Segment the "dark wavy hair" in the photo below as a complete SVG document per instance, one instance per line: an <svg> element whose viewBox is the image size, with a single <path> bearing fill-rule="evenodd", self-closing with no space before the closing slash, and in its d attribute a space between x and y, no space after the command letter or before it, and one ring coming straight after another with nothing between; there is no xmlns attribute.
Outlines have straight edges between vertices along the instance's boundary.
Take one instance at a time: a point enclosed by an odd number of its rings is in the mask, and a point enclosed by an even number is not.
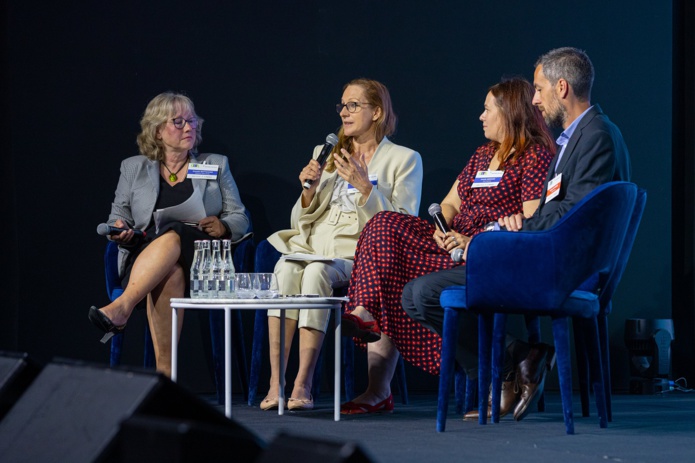
<svg viewBox="0 0 695 463"><path fill-rule="evenodd" d="M489 88L492 95L503 116L504 138L501 143L493 142L500 155L500 167L512 162L532 144L538 144L547 148L550 152L555 153L555 143L539 109L534 106L532 102L535 91L531 83L520 77L512 77L503 80Z"/></svg>

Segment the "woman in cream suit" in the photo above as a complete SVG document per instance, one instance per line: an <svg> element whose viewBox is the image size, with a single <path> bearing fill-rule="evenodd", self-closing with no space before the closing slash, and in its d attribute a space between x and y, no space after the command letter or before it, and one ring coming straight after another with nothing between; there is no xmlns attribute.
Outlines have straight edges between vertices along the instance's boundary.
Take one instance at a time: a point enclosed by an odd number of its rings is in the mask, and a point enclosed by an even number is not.
<svg viewBox="0 0 695 463"><path fill-rule="evenodd" d="M281 259L275 268L281 295L314 294L331 296L334 288L348 285L357 239L366 222L381 210L417 215L419 207L422 181L422 163L419 153L393 143L387 137L395 131L396 121L388 90L382 83L367 79L355 79L345 86L341 101L336 108L342 121L337 144L324 168L316 161L323 146L316 146L312 159L299 174L300 184L312 179L311 187L303 190L291 212L291 229L280 231L269 237L269 242L282 254L307 253L336 259L332 261L301 261ZM313 374L330 315L328 310L287 311L284 353L286 364L294 334L299 327L299 369L287 406L291 410L314 408L311 394ZM279 402L280 364L280 326L279 311L268 311L271 368L270 389L260 408L265 410L276 408Z"/></svg>
<svg viewBox="0 0 695 463"><path fill-rule="evenodd" d="M226 156L206 153L198 154L196 149L201 141L202 118L197 117L192 101L184 95L172 93L162 93L150 101L141 120L142 130L137 139L141 154L125 159L121 165L121 173L107 224L126 230L109 238L119 244L119 273L124 289L123 294L110 304L99 309L93 305L89 310L89 320L105 333L103 343L113 334L123 331L129 317L137 304L146 298L148 319L154 346L157 370L169 376L171 371L171 311L169 300L173 297L183 297L188 287L195 240L228 238L236 242L242 239L247 231L249 224L236 184L231 174ZM154 211L181 204L195 194L200 195L206 215L195 227L178 221L164 225L157 230L153 216ZM210 173L196 175L188 170L193 164L205 164ZM146 231L145 237L135 236L135 230Z"/></svg>

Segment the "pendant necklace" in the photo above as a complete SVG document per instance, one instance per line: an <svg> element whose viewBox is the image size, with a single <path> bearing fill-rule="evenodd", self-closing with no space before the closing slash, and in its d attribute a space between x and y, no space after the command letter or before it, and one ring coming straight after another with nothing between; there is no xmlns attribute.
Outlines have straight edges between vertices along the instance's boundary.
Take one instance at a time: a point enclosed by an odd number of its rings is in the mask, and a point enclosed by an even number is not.
<svg viewBox="0 0 695 463"><path fill-rule="evenodd" d="M187 156L186 162L184 162L180 168L175 172L172 172L168 167L164 161L162 161L162 163L170 175L168 177L170 182L176 182L178 179L177 175L183 168L188 162L187 161L189 160L189 156Z"/></svg>

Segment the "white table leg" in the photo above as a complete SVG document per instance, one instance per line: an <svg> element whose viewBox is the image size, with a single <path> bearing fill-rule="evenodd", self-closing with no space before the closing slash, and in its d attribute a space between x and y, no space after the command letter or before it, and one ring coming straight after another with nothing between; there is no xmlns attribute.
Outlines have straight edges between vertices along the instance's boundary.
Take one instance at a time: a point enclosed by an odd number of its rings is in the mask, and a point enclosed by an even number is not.
<svg viewBox="0 0 695 463"><path fill-rule="evenodd" d="M284 414L285 398L285 373L284 356L285 334L285 326L286 314L285 309L280 309L280 347L279 351L280 353L279 366L280 372L279 391L278 398L279 396L278 412L279 416Z"/></svg>
<svg viewBox="0 0 695 463"><path fill-rule="evenodd" d="M334 368L335 372L334 385L334 421L340 421L340 406L341 384L341 343L341 306L339 306L334 309L335 315L335 351Z"/></svg>
<svg viewBox="0 0 695 463"><path fill-rule="evenodd" d="M171 380L176 382L177 378L178 351L177 345L178 341L178 308L172 308L172 333L171 337L172 341L171 350Z"/></svg>
<svg viewBox="0 0 695 463"><path fill-rule="evenodd" d="M232 375L231 371L232 361L231 345L232 341L231 326L231 308L225 308L224 321L225 319L225 415L229 418L231 418L232 412Z"/></svg>

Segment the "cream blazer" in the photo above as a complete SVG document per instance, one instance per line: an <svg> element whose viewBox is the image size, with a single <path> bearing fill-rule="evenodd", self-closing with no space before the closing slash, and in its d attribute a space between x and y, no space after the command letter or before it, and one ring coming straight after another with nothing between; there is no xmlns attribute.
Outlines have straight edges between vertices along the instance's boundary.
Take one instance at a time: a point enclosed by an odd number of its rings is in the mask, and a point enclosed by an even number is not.
<svg viewBox="0 0 695 463"><path fill-rule="evenodd" d="M287 254L298 252L316 254L309 242L313 224L321 218L325 221L335 222L334 233L319 236L312 236L312 240L322 239L323 243L327 240L334 253L326 257L353 259L356 245L360 233L367 221L380 211L391 211L414 215L418 214L420 204L423 173L421 156L417 152L405 147L397 145L384 136L368 165L368 175L377 175L377 185L365 200L358 191L355 196L356 212L348 215L355 215L357 220L341 220L339 208L334 207L330 214L323 215L329 209L334 185L337 177L337 172L330 173L323 171L317 191L308 207L302 208L300 195L291 212L291 228L274 233L267 239L280 253ZM319 145L314 149L313 158L317 158L323 146Z"/></svg>

